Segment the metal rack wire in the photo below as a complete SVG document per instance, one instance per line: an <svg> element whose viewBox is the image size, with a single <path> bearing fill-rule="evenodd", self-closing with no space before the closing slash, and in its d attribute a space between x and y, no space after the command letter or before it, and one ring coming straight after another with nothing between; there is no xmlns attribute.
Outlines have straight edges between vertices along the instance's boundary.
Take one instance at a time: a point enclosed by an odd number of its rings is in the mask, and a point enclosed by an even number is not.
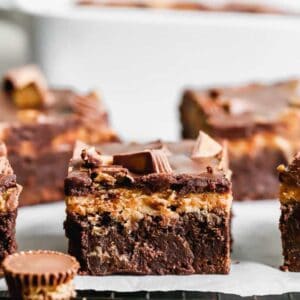
<svg viewBox="0 0 300 300"><path fill-rule="evenodd" d="M156 300L160 299L167 300L229 300L296 300L300 299L300 293L291 293L280 295L270 295L262 296L242 297L234 295L216 293L190 292L183 291L165 292L138 292L122 293L110 291L100 292L87 290L85 291L78 291L75 300L152 300ZM6 300L10 299L7 292L0 292L0 299Z"/></svg>

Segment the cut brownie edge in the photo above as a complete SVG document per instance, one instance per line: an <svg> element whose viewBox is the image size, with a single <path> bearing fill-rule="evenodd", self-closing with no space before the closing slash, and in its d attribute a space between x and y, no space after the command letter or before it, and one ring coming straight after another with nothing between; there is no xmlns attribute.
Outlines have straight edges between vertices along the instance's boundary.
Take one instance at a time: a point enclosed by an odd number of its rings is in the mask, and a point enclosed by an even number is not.
<svg viewBox="0 0 300 300"><path fill-rule="evenodd" d="M283 251L284 263L281 268L285 271L300 272L300 174L300 162L300 154L298 153L290 164L286 167L283 165L279 165L277 169L279 173L280 187L279 195L281 206L281 214L279 223L279 227L281 232L282 245Z"/></svg>
<svg viewBox="0 0 300 300"><path fill-rule="evenodd" d="M158 216L146 216L138 222L134 228L128 229L121 222L115 221L108 213L84 217L74 213L68 213L65 225L66 235L69 239L69 253L77 258L81 265L82 274L97 275L122 274L156 275L169 274L227 274L230 269L229 217L224 211L216 209L210 212L203 210L196 213L182 213L178 219L171 219Z"/></svg>
<svg viewBox="0 0 300 300"><path fill-rule="evenodd" d="M13 253L17 250L17 246L15 238L15 229L17 213L17 209L14 210L5 212L0 212L0 241L1 239L0 246L0 262L8 255Z"/></svg>
<svg viewBox="0 0 300 300"><path fill-rule="evenodd" d="M283 250L284 262L282 269L286 271L296 272L300 272L300 211L300 202L293 202L295 203L282 204L281 207L280 227L281 233Z"/></svg>
<svg viewBox="0 0 300 300"><path fill-rule="evenodd" d="M233 172L232 179L234 200L249 200L272 199L276 198L278 194L278 176L275 166L287 161L286 158L281 151L270 148L265 148L253 155L249 154L239 156L239 157L232 155L230 166Z"/></svg>

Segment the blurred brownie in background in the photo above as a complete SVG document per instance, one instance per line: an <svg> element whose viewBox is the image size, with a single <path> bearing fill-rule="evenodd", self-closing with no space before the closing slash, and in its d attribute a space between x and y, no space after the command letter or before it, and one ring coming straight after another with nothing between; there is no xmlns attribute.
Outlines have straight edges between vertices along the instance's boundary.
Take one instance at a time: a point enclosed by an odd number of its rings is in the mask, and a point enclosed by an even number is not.
<svg viewBox="0 0 300 300"><path fill-rule="evenodd" d="M17 184L16 176L13 171L7 158L7 152L4 143L0 142L0 235L1 239L0 246L0 263L8 255L15 252L16 248L15 229L19 196L22 190L21 186Z"/></svg>
<svg viewBox="0 0 300 300"><path fill-rule="evenodd" d="M232 198L230 176L227 161L226 145L223 146L201 132L197 141L185 141L174 143L155 142L146 144L103 144L96 148L80 144L74 151L65 185L67 219L65 223L66 236L69 240L69 253L77 258L81 265L81 272L89 275L128 274L201 274L227 274L230 269L230 222Z"/></svg>
<svg viewBox="0 0 300 300"><path fill-rule="evenodd" d="M286 168L283 164L278 167L280 184L280 190L279 197L281 205L281 214L279 226L281 233L283 251L284 261L282 268L285 271L300 272L300 151Z"/></svg>
<svg viewBox="0 0 300 300"><path fill-rule="evenodd" d="M227 3L215 4L208 1L184 0L78 0L77 3L84 6L113 7L125 7L148 8L160 9L183 10L199 11L216 12L236 12L240 13L273 14L284 14L288 12L283 9L278 8L263 4L246 2L240 1L227 1Z"/></svg>
<svg viewBox="0 0 300 300"><path fill-rule="evenodd" d="M65 90L49 89L41 72L34 66L27 66L9 71L3 78L3 91L0 95L1 110L0 115L0 139L5 142L7 146L9 159L18 177L19 182L24 188L20 201L20 206L24 205L63 200L63 182L67 172L68 162L72 155L73 145L76 139L80 139L89 143L98 143L118 140L116 134L109 126L107 113L96 93L79 94L71 90Z"/></svg>
<svg viewBox="0 0 300 300"><path fill-rule="evenodd" d="M278 189L278 184L276 168L280 163L286 163L300 146L300 86L298 80L289 80L287 81L268 85L260 84L252 84L243 86L214 88L202 90L192 89L185 90L180 107L180 114L182 126L182 137L187 138L196 138L200 129L205 131L217 139L228 139L230 166L233 173L232 181L234 199L238 200L251 199L264 199L277 197Z"/></svg>

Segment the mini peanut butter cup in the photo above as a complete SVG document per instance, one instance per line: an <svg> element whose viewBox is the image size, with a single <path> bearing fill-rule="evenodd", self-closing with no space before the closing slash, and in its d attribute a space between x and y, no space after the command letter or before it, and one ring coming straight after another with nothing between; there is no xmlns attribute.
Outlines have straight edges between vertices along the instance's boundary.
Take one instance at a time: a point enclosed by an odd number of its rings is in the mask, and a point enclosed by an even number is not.
<svg viewBox="0 0 300 300"><path fill-rule="evenodd" d="M74 257L55 251L41 250L29 251L16 253L7 257L3 262L3 269L9 292L12 299L44 299L55 300L70 299L76 296L72 280L76 275L79 268L79 264Z"/></svg>

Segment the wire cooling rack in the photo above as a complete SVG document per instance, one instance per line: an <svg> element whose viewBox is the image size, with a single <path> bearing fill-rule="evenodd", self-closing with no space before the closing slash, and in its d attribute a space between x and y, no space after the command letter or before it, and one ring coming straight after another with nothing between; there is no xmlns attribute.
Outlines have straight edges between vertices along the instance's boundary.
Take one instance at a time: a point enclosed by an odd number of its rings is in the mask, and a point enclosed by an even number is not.
<svg viewBox="0 0 300 300"><path fill-rule="evenodd" d="M181 291L167 292L138 292L122 293L110 291L103 292L99 292L87 290L85 291L78 291L75 300L138 300L156 300L160 299L167 300L229 300L293 300L300 300L300 293L291 293L280 295L252 296L253 297L242 297L234 295L217 293L190 292ZM10 299L10 298L7 292L0 292L0 299L6 300Z"/></svg>

